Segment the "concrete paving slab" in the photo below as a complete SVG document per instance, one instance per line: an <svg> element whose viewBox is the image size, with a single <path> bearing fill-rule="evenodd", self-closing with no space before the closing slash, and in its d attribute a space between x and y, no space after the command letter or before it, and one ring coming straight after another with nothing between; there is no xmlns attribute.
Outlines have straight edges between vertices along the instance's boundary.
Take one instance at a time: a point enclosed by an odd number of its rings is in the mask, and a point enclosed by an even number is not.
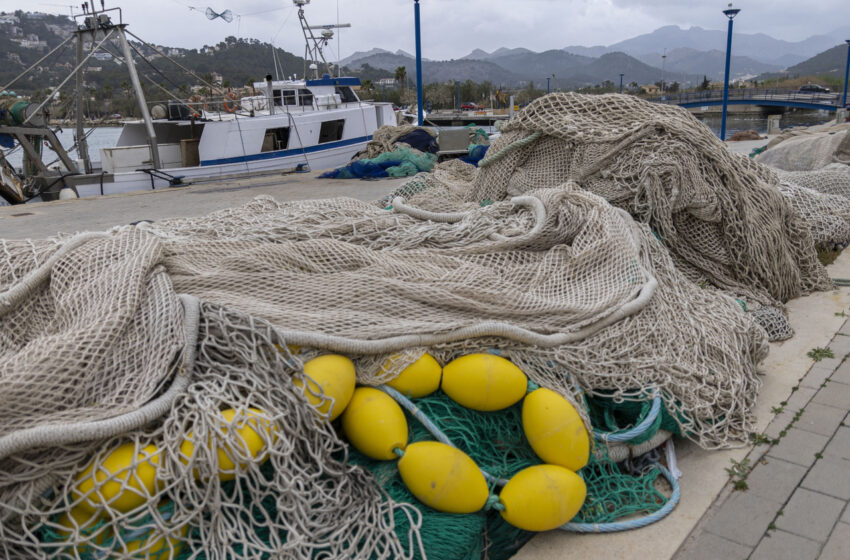
<svg viewBox="0 0 850 560"><path fill-rule="evenodd" d="M738 544L707 532L703 532L698 539L682 550L680 554L677 558L681 560L715 560L719 558L726 560L746 560L750 555L753 549L750 547Z"/></svg>
<svg viewBox="0 0 850 560"><path fill-rule="evenodd" d="M823 543L828 539L844 508L845 504L842 500L803 488L798 488L793 495L783 510L783 515L778 516L775 523L777 528L803 537Z"/></svg>
<svg viewBox="0 0 850 560"><path fill-rule="evenodd" d="M763 538L754 551L749 560L813 560L817 559L821 547L820 543L781 530L770 533ZM714 558L721 558L719 555Z"/></svg>
<svg viewBox="0 0 850 560"><path fill-rule="evenodd" d="M830 456L825 456L816 462L805 478L802 483L802 487L845 500L850 500L850 461Z"/></svg>
<svg viewBox="0 0 850 560"><path fill-rule="evenodd" d="M847 560L850 556L850 524L840 523L835 529L824 547L818 560Z"/></svg>
<svg viewBox="0 0 850 560"><path fill-rule="evenodd" d="M798 429L818 434L831 437L838 428L846 415L847 411L813 401L806 406L803 414L793 426ZM830 389L833 384L829 384Z"/></svg>
<svg viewBox="0 0 850 560"><path fill-rule="evenodd" d="M824 451L824 455L850 460L850 428L846 427L841 427L829 443Z"/></svg>
<svg viewBox="0 0 850 560"><path fill-rule="evenodd" d="M777 511L783 504L760 497L745 491L738 491L725 501L705 526L705 530L732 541L743 545L756 546L775 517Z"/></svg>
<svg viewBox="0 0 850 560"><path fill-rule="evenodd" d="M833 374L831 378L832 381L838 382L850 385L850 360L846 360Z"/></svg>
<svg viewBox="0 0 850 560"><path fill-rule="evenodd" d="M830 381L827 385L821 388L811 401L818 403L838 408L846 412L850 410L850 385L848 385L834 381Z"/></svg>
<svg viewBox="0 0 850 560"><path fill-rule="evenodd" d="M844 513L843 513L841 518L841 522L845 524L850 524L850 505L848 505L845 509Z"/></svg>
<svg viewBox="0 0 850 560"><path fill-rule="evenodd" d="M761 460L750 473L746 480L748 487L747 492L781 504L785 503L803 479L807 472L805 467L776 458L766 457Z"/></svg>
<svg viewBox="0 0 850 560"><path fill-rule="evenodd" d="M768 457L782 459L805 467L809 467L815 462L816 458L815 454L822 452L829 441L829 437L805 431L796 428L792 428L787 431L785 436L781 438L779 444L771 448L768 453Z"/></svg>

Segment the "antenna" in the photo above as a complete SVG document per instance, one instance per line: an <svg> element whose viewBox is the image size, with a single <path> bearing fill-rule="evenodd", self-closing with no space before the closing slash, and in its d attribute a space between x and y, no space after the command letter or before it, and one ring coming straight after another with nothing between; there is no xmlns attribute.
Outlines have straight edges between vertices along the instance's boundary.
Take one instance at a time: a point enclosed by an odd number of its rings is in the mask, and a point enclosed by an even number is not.
<svg viewBox="0 0 850 560"><path fill-rule="evenodd" d="M310 26L307 21L304 12L304 6L309 4L310 0L293 0L293 4L299 8L298 14L306 42L305 51L305 79L307 74L307 63L310 62L309 68L313 73L315 78L318 78L318 70L321 65L327 68L329 74L332 73L331 68L324 55L323 50L334 36L334 29L346 28L351 27L351 24L335 24L314 26ZM312 31L322 29L318 37Z"/></svg>

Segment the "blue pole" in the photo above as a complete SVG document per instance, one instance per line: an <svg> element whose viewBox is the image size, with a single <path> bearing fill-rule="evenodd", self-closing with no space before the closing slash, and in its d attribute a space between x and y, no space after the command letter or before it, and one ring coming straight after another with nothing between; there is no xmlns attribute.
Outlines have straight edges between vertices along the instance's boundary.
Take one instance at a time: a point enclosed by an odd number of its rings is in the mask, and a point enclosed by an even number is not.
<svg viewBox="0 0 850 560"><path fill-rule="evenodd" d="M460 111L462 102L461 101L461 89L460 82L458 81L456 82L457 90L457 111Z"/></svg>
<svg viewBox="0 0 850 560"><path fill-rule="evenodd" d="M550 79L551 78L547 77L547 94L551 93L550 92Z"/></svg>
<svg viewBox="0 0 850 560"><path fill-rule="evenodd" d="M740 9L727 9L722 12L729 18L727 37L726 57L724 81L723 99L721 125L720 140L725 142L726 124L728 103L730 64L731 58L731 50L733 23L733 19Z"/></svg>
<svg viewBox="0 0 850 560"><path fill-rule="evenodd" d="M623 78L624 74L620 73L622 74L619 74L620 80L619 89L619 93L622 94L623 86Z"/></svg>
<svg viewBox="0 0 850 560"><path fill-rule="evenodd" d="M421 44L420 21L420 9L419 0L415 0L415 19L416 63L417 85L417 97L418 119L418 125L422 126L424 122L423 107L422 65L421 56Z"/></svg>
<svg viewBox="0 0 850 560"><path fill-rule="evenodd" d="M846 62L844 84L843 96L842 103L842 107L846 107L847 105L848 76L850 78L850 40L846 40L848 47L848 52Z"/></svg>

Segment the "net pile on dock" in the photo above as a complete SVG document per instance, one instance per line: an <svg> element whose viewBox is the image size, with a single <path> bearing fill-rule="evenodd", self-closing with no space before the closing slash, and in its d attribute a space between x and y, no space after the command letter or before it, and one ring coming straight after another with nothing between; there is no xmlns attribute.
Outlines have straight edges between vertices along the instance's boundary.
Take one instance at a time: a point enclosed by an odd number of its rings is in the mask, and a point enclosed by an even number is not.
<svg viewBox="0 0 850 560"><path fill-rule="evenodd" d="M794 210L779 190L779 178L766 167L727 150L708 128L679 107L650 103L631 96L556 93L537 99L505 126L470 182L420 175L396 193L409 199L411 204L437 209L446 208L446 200L474 205L504 200L536 188L570 185L598 195L651 228L669 252L678 270L697 284L713 286L743 300L751 310L764 306L780 308L782 303L811 291L831 288L831 282L818 260L808 223ZM779 338L780 331L771 331L771 339Z"/></svg>
<svg viewBox="0 0 850 560"><path fill-rule="evenodd" d="M756 159L760 163L785 171L814 171L835 163L850 164L850 124L843 124L792 129L771 140L767 145L767 150L758 155Z"/></svg>
<svg viewBox="0 0 850 560"><path fill-rule="evenodd" d="M752 426L752 410L759 383L755 367L767 354L766 336L733 298L687 281L651 230L593 194L566 184L558 189L528 190L523 196L486 205L455 204L453 213L433 214L397 201L391 210L349 199L277 204L268 198L207 216L43 241L4 241L0 269L0 379L10 406L0 421L0 550L8 556L85 557L121 553L152 557L341 557L408 558L429 553L420 526L429 519L420 507L391 499L370 474L347 461L347 447L328 423L320 421L292 380L301 378L304 361L324 352L341 353L353 358L360 384L387 382L426 350L442 364L469 352L497 352L521 368L531 380L566 397L590 424L585 397L644 402L659 394L676 431L709 449L744 443ZM108 455L124 444L142 473L116 483L123 495L140 498L138 508L109 501L116 490L102 480L87 497L79 481L93 460L96 472L108 470ZM265 453L256 457L241 448L235 430L222 430L221 415L228 410L239 416L254 410ZM97 515L81 516L78 509L93 501Z"/></svg>

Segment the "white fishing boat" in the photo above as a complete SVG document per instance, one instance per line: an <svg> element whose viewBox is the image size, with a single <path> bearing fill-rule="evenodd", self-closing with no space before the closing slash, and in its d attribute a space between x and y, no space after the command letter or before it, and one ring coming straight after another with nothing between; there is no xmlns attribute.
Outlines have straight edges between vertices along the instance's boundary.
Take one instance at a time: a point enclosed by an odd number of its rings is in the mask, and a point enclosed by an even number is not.
<svg viewBox="0 0 850 560"><path fill-rule="evenodd" d="M7 204L63 198L98 196L144 190L172 188L203 180L290 170L325 169L344 165L371 140L376 128L397 122L391 103L362 102L355 91L361 83L357 77L334 77L322 52L337 25L308 26L303 8L310 0L295 0L306 42L304 79L274 80L270 74L264 82L255 82L250 96L221 91L218 98L169 101L149 108L136 71L119 8L94 10L84 15L74 36L80 46L84 41L105 43L115 40L120 44L143 119L125 124L115 146L101 150L99 166L89 158L82 122L82 110L77 110L77 160L71 159L48 126L44 107L20 101L9 107L0 132L18 140L26 155L25 171L12 170L3 160L4 173L0 173L0 193ZM57 153L60 165L49 167L42 162L42 141ZM83 58L79 45L77 73L96 48ZM323 30L317 37L312 30Z"/></svg>

